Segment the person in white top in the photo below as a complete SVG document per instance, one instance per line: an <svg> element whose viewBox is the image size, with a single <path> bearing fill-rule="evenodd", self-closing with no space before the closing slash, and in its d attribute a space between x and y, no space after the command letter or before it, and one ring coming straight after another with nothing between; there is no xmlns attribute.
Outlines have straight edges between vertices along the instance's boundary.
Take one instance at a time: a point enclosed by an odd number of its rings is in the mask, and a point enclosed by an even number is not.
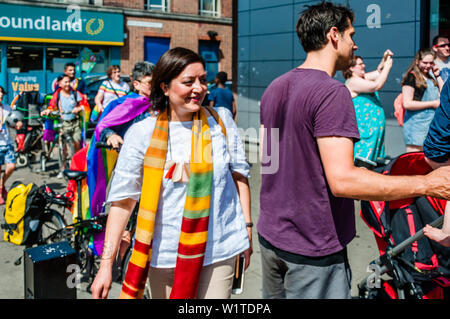
<svg viewBox="0 0 450 319"><path fill-rule="evenodd" d="M166 298L171 294L182 222L183 212L189 176L184 174L184 165L190 161L192 135L193 117L200 109L207 90L204 62L198 54L185 48L175 48L166 52L159 60L153 72L150 99L153 106L152 113L168 111L169 120L167 150L165 163L181 164L182 173L176 178L176 173L168 177L169 167L164 168L161 190L154 226L149 273L151 294L153 299ZM236 125L229 110L222 110L218 114L226 129L226 137L222 132L221 127L213 116L207 115L211 138L213 167L210 208L205 253L197 290L197 298L217 298L221 299L230 297L236 259L242 252L245 256L244 269L248 268L252 251L252 226L250 210L249 167ZM149 114L147 118L134 124L127 132L119 156L107 201L112 203L107 222L102 258L99 271L91 287L93 298L107 298L112 280L112 267L122 234L131 213L141 195L144 157L151 140L157 119L154 115Z"/></svg>
<svg viewBox="0 0 450 319"><path fill-rule="evenodd" d="M432 49L436 52L436 56L435 63L439 68L441 72L441 77L444 83L446 82L450 75L450 44L448 36L438 35L433 40L433 45Z"/></svg>
<svg viewBox="0 0 450 319"><path fill-rule="evenodd" d="M8 126L6 124L6 119L11 111L10 106L2 103L3 98L5 94L4 88L0 86L0 122L1 120L0 129L0 205L3 205L5 202L7 194L5 183L14 171L16 166L16 162L14 149L14 145L10 135ZM16 127L23 125L20 121L16 123ZM3 173L3 164L7 165Z"/></svg>

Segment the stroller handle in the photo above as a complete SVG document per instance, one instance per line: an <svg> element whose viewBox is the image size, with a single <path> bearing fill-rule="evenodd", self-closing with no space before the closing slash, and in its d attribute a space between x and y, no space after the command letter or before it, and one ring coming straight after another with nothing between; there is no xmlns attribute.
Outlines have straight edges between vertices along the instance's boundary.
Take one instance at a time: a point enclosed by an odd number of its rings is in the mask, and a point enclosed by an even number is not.
<svg viewBox="0 0 450 319"><path fill-rule="evenodd" d="M416 233L412 236L404 240L404 241L390 249L385 252L392 257L398 255L403 252L406 248L416 241L417 241L424 237L424 232L422 228L421 230ZM387 266L382 263L381 256L372 262L372 263L381 267L379 269L379 274L382 275L386 273L389 270ZM444 219L444 214L429 224L431 226L436 228L442 226ZM368 279L374 274L371 274L361 281L358 287L363 287L368 281Z"/></svg>
<svg viewBox="0 0 450 319"><path fill-rule="evenodd" d="M409 238L405 240L396 246L392 248L391 253L390 251L391 256L395 256L401 253L402 252L410 245L414 242L424 237L424 232L422 228L420 231L419 231ZM443 224L444 216L445 215L443 215L438 218L432 222L431 221L430 226L435 227L439 227Z"/></svg>

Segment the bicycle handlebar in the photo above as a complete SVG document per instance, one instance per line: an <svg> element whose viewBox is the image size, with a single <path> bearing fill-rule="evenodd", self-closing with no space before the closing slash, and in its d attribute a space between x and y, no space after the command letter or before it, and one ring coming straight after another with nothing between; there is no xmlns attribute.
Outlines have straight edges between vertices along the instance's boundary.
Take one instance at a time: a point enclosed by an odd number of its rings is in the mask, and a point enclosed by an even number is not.
<svg viewBox="0 0 450 319"><path fill-rule="evenodd" d="M118 151L120 149L115 148L111 145L108 144L104 142L96 142L95 145L96 148L104 148L110 150L114 150Z"/></svg>

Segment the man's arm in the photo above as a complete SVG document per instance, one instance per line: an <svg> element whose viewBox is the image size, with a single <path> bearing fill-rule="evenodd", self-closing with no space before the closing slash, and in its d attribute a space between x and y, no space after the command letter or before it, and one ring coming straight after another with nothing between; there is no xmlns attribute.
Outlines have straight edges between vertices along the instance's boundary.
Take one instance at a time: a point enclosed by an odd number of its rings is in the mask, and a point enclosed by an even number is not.
<svg viewBox="0 0 450 319"><path fill-rule="evenodd" d="M433 171L427 175L413 176L392 176L379 174L366 169L354 166L353 161L353 149L354 145L352 139L343 137L318 137L317 141L322 162L329 187L334 196L366 200L395 200L403 198L422 196L429 196L446 199L450 199L450 167L443 167Z"/></svg>

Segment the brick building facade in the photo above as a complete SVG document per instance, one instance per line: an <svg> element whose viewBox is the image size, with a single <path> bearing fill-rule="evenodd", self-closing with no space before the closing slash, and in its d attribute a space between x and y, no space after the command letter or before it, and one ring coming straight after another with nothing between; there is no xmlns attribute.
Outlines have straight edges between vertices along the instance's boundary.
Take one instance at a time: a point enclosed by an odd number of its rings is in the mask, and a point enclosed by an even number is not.
<svg viewBox="0 0 450 319"><path fill-rule="evenodd" d="M168 40L170 48L181 46L200 53L199 42L215 42L218 47L219 56L218 71L226 71L230 80L233 76L232 59L232 0L223 0L217 1L220 6L217 10L218 17L205 16L200 13L200 0L168 0L167 12L151 10L146 10L146 0L103 0L103 7L122 8L124 15L124 30L125 36L124 45L121 49L121 66L124 73L130 73L135 62L147 59L145 49L146 42L150 38L164 38ZM207 34L210 30L217 34L214 38Z"/></svg>

